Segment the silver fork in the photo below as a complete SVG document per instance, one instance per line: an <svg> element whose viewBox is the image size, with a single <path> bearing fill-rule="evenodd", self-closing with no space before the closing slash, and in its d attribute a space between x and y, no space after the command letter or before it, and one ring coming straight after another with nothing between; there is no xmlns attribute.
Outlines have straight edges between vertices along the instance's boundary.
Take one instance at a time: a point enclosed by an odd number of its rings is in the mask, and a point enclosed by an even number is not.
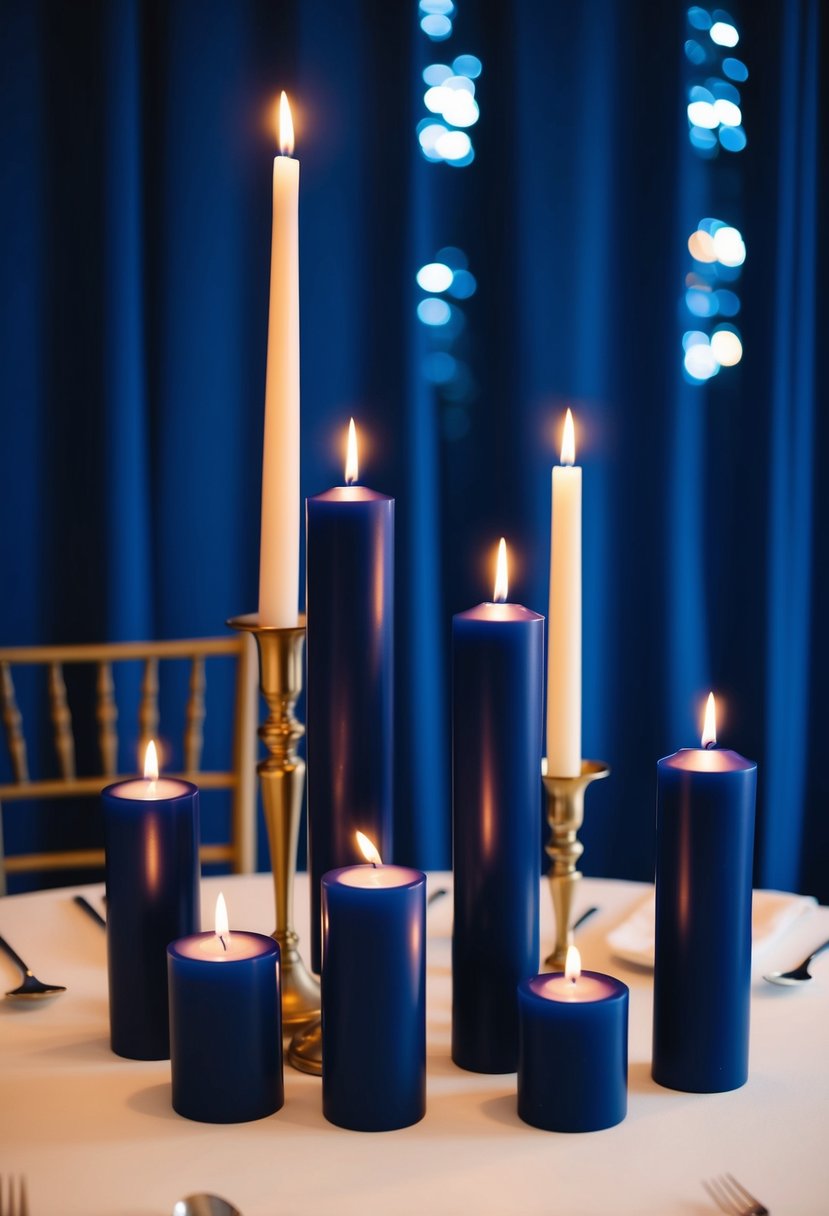
<svg viewBox="0 0 829 1216"><path fill-rule="evenodd" d="M29 1216L29 1211L25 1176L20 1176L16 1181L14 1175L5 1179L0 1175L0 1216Z"/></svg>
<svg viewBox="0 0 829 1216"><path fill-rule="evenodd" d="M703 1186L719 1208L730 1216L770 1216L769 1211L758 1199L749 1192L730 1174L725 1174L717 1178L703 1181Z"/></svg>

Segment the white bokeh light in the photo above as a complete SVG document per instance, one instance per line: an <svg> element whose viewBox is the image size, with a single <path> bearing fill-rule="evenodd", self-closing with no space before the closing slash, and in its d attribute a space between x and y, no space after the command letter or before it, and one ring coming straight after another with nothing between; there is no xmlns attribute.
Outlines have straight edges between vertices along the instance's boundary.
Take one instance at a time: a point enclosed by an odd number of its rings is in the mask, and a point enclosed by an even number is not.
<svg viewBox="0 0 829 1216"><path fill-rule="evenodd" d="M713 246L718 261L723 265L729 267L738 267L744 263L746 255L746 248L741 233L734 227L725 226L717 229L713 235Z"/></svg>
<svg viewBox="0 0 829 1216"><path fill-rule="evenodd" d="M714 102L714 113L719 123L725 126L736 127L740 125L742 121L742 114L739 106L727 99L720 98Z"/></svg>
<svg viewBox="0 0 829 1216"><path fill-rule="evenodd" d="M739 35L737 30L730 22L717 21L711 27L709 32L712 41L721 46L730 47L736 46L739 40Z"/></svg>
<svg viewBox="0 0 829 1216"><path fill-rule="evenodd" d="M743 352L742 342L736 332L729 329L715 330L711 337L711 348L716 359L722 366L733 366L740 362Z"/></svg>
<svg viewBox="0 0 829 1216"><path fill-rule="evenodd" d="M468 156L471 150L471 142L469 136L463 131L448 131L437 139L434 146L434 150L439 156L448 161L459 161Z"/></svg>
<svg viewBox="0 0 829 1216"><path fill-rule="evenodd" d="M687 107L688 120L695 126L707 129L715 129L719 124L719 120L716 114L714 105L706 101L693 101Z"/></svg>
<svg viewBox="0 0 829 1216"><path fill-rule="evenodd" d="M692 379L700 381L705 381L717 374L720 366L711 347L707 342L690 345L685 352L684 361L685 370Z"/></svg>
<svg viewBox="0 0 829 1216"><path fill-rule="evenodd" d="M425 291L432 293L439 293L445 291L451 286L454 275L452 269L443 263L436 262L424 265L417 273L416 279L419 286Z"/></svg>

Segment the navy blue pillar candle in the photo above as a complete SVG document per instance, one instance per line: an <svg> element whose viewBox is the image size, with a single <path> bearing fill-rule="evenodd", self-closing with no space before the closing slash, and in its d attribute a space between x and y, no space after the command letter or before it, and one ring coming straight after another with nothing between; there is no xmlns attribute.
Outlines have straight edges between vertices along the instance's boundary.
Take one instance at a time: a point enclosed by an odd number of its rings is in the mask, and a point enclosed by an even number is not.
<svg viewBox="0 0 829 1216"><path fill-rule="evenodd" d="M133 1059L157 1060L169 1058L168 998L166 948L172 940L198 931L200 924L199 897L199 823L197 786L180 780L147 778L111 785L101 792L104 807L107 916L107 947L111 1048L116 1054Z"/></svg>
<svg viewBox="0 0 829 1216"><path fill-rule="evenodd" d="M516 604L486 603L453 617L453 820L454 922L452 949L452 1060L463 1068L488 1074L515 1071L518 1051L517 984L538 970L541 805L540 782L544 617Z"/></svg>
<svg viewBox="0 0 829 1216"><path fill-rule="evenodd" d="M357 866L338 869L325 875L322 881L323 938L322 1001L323 1114L331 1123L356 1131L387 1131L415 1124L425 1114L426 1040L425 1005L425 875L417 870L394 866Z"/></svg>
<svg viewBox="0 0 829 1216"><path fill-rule="evenodd" d="M519 1019L518 1114L527 1123L544 1130L570 1133L595 1131L614 1126L625 1118L627 1107L627 1075L629 990L626 985L610 976L589 971L581 972L575 948L571 948L576 959L571 969L569 954L567 974L540 975L521 982L518 988Z"/></svg>
<svg viewBox="0 0 829 1216"><path fill-rule="evenodd" d="M321 965L320 883L323 873L354 861L354 831L362 829L373 839L383 857L392 855L393 739L393 579L394 499L351 483L307 499L307 719L308 857L311 899L311 966L318 973Z"/></svg>
<svg viewBox="0 0 829 1216"><path fill-rule="evenodd" d="M167 950L173 1108L186 1118L209 1123L237 1123L263 1118L282 1108L284 1100L283 1084L279 945L271 938L252 932L220 932L192 935L170 944Z"/></svg>
<svg viewBox="0 0 829 1216"><path fill-rule="evenodd" d="M665 1087L692 1092L723 1092L743 1086L748 1076L751 939L752 868L757 764L729 750L684 749L657 762L656 902L652 1078Z"/></svg>

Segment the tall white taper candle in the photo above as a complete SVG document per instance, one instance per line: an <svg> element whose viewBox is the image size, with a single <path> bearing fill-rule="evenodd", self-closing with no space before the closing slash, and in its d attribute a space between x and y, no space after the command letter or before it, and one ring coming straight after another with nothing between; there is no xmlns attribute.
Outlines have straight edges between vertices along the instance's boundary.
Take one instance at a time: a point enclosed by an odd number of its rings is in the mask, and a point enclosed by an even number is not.
<svg viewBox="0 0 829 1216"><path fill-rule="evenodd" d="M269 319L265 402L259 596L259 616L263 623L280 627L296 626L298 615L300 522L299 466L300 444L298 216L299 162L292 157L294 138L288 99L283 91L280 103L280 155L275 156L273 171L273 211Z"/></svg>
<svg viewBox="0 0 829 1216"><path fill-rule="evenodd" d="M552 469L551 559L549 593L549 630L547 698L547 771L552 777L575 777L581 772L581 722L582 608L581 599L582 485L581 468L575 465L575 444L572 414L569 408L566 415L560 465Z"/></svg>

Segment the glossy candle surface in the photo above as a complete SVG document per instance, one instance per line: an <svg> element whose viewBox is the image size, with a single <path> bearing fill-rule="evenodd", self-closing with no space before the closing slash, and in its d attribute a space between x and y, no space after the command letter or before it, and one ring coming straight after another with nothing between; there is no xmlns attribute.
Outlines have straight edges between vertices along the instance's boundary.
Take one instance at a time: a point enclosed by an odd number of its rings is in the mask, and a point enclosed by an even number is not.
<svg viewBox="0 0 829 1216"><path fill-rule="evenodd" d="M354 845L355 830L362 830L372 838L384 858L392 854L394 499L354 484L333 489L307 500L307 732L309 863L311 898L311 965L319 973L321 962L320 881L325 872L357 861Z"/></svg>
<svg viewBox="0 0 829 1216"><path fill-rule="evenodd" d="M656 910L654 985L653 1079L670 1088L694 1092L720 1092L744 1085L748 1075L752 870L756 776L756 764L729 750L684 749L657 762Z"/></svg>
<svg viewBox="0 0 829 1216"><path fill-rule="evenodd" d="M544 617L511 603L486 603L453 617L453 846L454 886L452 1060L461 1067L477 1072L500 1073L515 1071L518 1051L517 983L537 972L539 955L539 893L541 801L539 775L541 754Z"/></svg>
<svg viewBox="0 0 829 1216"><path fill-rule="evenodd" d="M520 1025L518 1075L518 1114L525 1122L545 1130L564 1132L598 1131L623 1121L627 1110L627 1059L629 991L626 985L607 975L585 971L574 981L561 974L535 976L518 984L518 1000Z"/></svg>
<svg viewBox="0 0 829 1216"><path fill-rule="evenodd" d="M262 1118L281 1108L284 1100L282 1061L279 945L272 939L256 933L233 931L226 936L227 951L213 931L172 942L167 950L173 1106L178 1113L193 1120L215 1123L237 1123Z"/></svg>
<svg viewBox="0 0 829 1216"><path fill-rule="evenodd" d="M425 1114L426 1040L425 1005L425 875L416 870L394 866L379 867L363 866L338 869L323 876L323 968L322 972L323 1114L332 1123L357 1131L382 1131L409 1126Z"/></svg>
<svg viewBox="0 0 829 1216"><path fill-rule="evenodd" d="M263 624L281 627L296 627L298 616L300 514L300 381L298 232L299 161L293 157L293 131L287 100L283 93L280 108L280 143L283 154L276 156L273 163L272 228L261 513L259 615Z"/></svg>
<svg viewBox="0 0 829 1216"><path fill-rule="evenodd" d="M164 778L136 780L109 786L102 793L105 823L109 1005L112 1051L132 1059L166 1059L169 1055L169 1039L166 946L174 939L199 930L198 859L199 825L197 786Z"/></svg>

